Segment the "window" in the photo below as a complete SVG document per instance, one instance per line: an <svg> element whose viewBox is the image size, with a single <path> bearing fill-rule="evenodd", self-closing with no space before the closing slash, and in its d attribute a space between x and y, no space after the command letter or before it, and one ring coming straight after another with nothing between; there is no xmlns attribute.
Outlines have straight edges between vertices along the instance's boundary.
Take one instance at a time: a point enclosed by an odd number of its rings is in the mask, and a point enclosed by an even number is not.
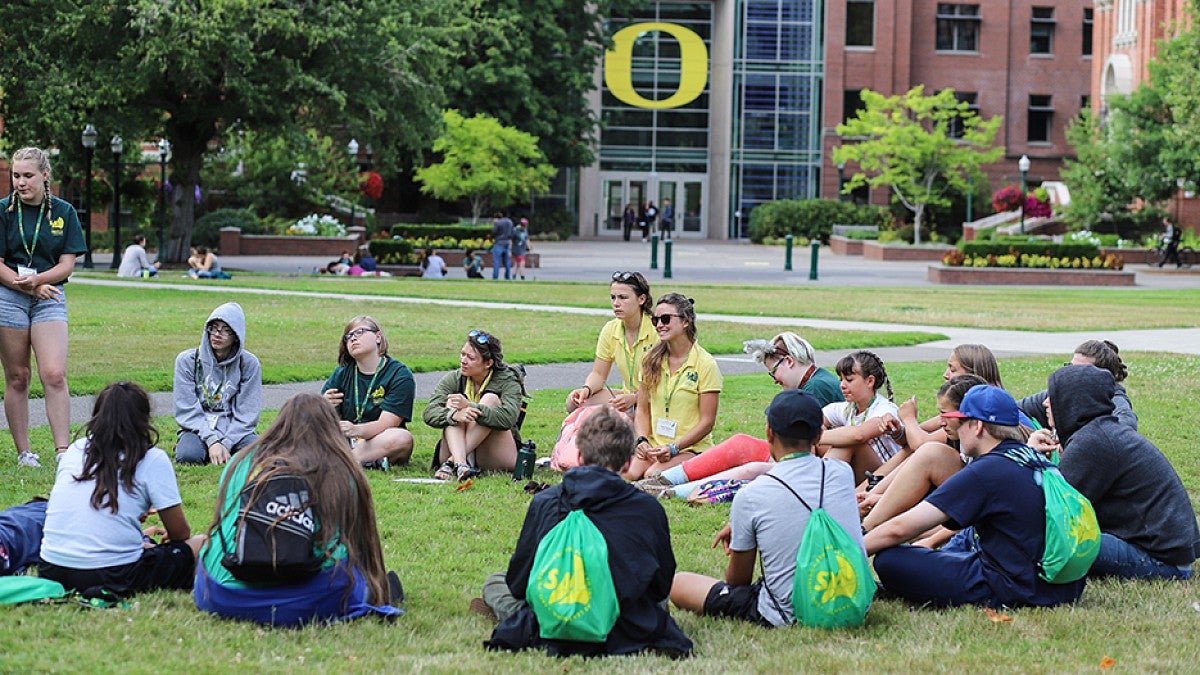
<svg viewBox="0 0 1200 675"><path fill-rule="evenodd" d="M855 117L858 111L864 108L864 104L861 97L861 89L846 89L843 94L843 102L842 121L843 123Z"/></svg>
<svg viewBox="0 0 1200 675"><path fill-rule="evenodd" d="M1093 53L1093 35L1094 17L1092 8L1084 8L1083 12L1082 39L1082 55L1090 57Z"/></svg>
<svg viewBox="0 0 1200 675"><path fill-rule="evenodd" d="M981 18L979 4L969 4L938 3L936 19L936 50L941 51L977 51Z"/></svg>
<svg viewBox="0 0 1200 675"><path fill-rule="evenodd" d="M955 92L955 97L958 102L968 104L968 109L964 116L979 116L979 108L977 104L977 92ZM963 123L963 117L957 116L951 120L949 128L949 135L953 138L962 138L965 132L965 127Z"/></svg>
<svg viewBox="0 0 1200 675"><path fill-rule="evenodd" d="M847 47L872 47L874 43L873 37L875 0L847 0L846 7L847 11L845 43Z"/></svg>
<svg viewBox="0 0 1200 675"><path fill-rule="evenodd" d="M1033 7L1030 28L1030 54L1053 54L1053 40L1055 27L1054 12L1054 7Z"/></svg>
<svg viewBox="0 0 1200 675"><path fill-rule="evenodd" d="M1040 95L1030 94L1029 101L1027 131L1027 142L1034 143L1049 143L1054 111L1051 95Z"/></svg>

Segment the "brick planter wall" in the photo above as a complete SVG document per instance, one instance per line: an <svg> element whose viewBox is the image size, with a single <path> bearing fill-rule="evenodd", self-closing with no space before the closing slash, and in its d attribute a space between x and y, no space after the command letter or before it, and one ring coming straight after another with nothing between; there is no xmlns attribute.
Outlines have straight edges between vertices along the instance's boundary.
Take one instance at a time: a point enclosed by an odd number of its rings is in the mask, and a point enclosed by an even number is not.
<svg viewBox="0 0 1200 675"><path fill-rule="evenodd" d="M1103 257L1112 254L1119 256L1123 259L1126 265L1135 264L1142 264L1157 263L1159 256L1158 252L1153 249L1137 248L1121 248L1101 247L1100 252Z"/></svg>
<svg viewBox="0 0 1200 675"><path fill-rule="evenodd" d="M240 227L223 227L220 232L220 254L225 255L252 255L329 256L334 259L343 251L349 251L352 255L364 240L365 227L357 226L347 228L348 234L343 237L292 236L272 235L243 235Z"/></svg>
<svg viewBox="0 0 1200 675"><path fill-rule="evenodd" d="M459 249L448 250L436 249L435 253L440 256L445 260L447 268L452 269L461 267L466 254L465 250ZM526 256L526 267L531 269L540 267L540 254L533 252L529 252ZM490 249L487 251L479 250L477 252L483 260L483 267L491 267L492 263Z"/></svg>
<svg viewBox="0 0 1200 675"><path fill-rule="evenodd" d="M886 243L882 244L877 241L871 240L862 243L862 254L865 260L892 261L921 261L940 262L945 254L950 251L955 250L954 246L939 244L920 245L894 244Z"/></svg>
<svg viewBox="0 0 1200 675"><path fill-rule="evenodd" d="M829 244L831 252L838 255L863 255L864 244L864 240L850 239L840 235L831 235Z"/></svg>
<svg viewBox="0 0 1200 675"><path fill-rule="evenodd" d="M1033 285L1056 286L1135 286L1135 276L1133 272L1106 271L1091 269L1041 269L985 267L981 268L967 267L950 267L938 265L928 267L928 279L934 283L954 285Z"/></svg>

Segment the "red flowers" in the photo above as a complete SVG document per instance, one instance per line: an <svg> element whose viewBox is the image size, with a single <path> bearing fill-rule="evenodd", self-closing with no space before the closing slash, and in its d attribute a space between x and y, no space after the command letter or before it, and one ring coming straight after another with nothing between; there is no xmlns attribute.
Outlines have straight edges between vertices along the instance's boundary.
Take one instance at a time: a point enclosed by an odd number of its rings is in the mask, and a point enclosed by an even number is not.
<svg viewBox="0 0 1200 675"><path fill-rule="evenodd" d="M362 193L366 198L374 200L381 198L384 188L382 176L374 171L368 171L360 174L360 188Z"/></svg>

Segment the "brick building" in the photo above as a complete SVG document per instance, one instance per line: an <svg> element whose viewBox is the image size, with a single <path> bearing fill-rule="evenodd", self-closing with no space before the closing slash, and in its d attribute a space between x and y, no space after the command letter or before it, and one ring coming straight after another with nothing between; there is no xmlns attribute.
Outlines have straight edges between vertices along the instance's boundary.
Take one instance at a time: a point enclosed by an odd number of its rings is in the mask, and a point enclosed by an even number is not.
<svg viewBox="0 0 1200 675"><path fill-rule="evenodd" d="M830 153L840 142L834 128L860 105L859 90L868 89L887 94L901 93L921 83L929 92L951 87L983 117L1004 116L996 141L1007 149L1004 158L985 168L994 189L1018 179L1017 159L1026 154L1031 160L1029 181L1057 180L1063 158L1073 154L1065 138L1066 125L1088 104L1091 93L1093 3L1089 0L978 0L974 2L936 2L928 0L829 0L826 7L825 64L821 197L836 197L839 177ZM883 203L886 195L874 195L872 201Z"/></svg>

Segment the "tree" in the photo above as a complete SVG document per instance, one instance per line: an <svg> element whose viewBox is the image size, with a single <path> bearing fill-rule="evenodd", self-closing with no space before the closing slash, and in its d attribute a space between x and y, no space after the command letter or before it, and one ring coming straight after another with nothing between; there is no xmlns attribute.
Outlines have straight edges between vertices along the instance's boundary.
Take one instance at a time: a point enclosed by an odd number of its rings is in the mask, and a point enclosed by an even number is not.
<svg viewBox="0 0 1200 675"><path fill-rule="evenodd" d="M886 96L870 90L862 90L863 109L836 129L844 144L832 152L835 162L856 162L861 170L853 174L842 191L848 193L864 184L890 189L895 197L914 217L914 244L920 244L924 212L930 205L949 206L947 191L962 192L969 189L968 177L982 165L998 160L1005 150L992 144L1001 121L999 116L984 120L970 110L968 104L957 100L950 88L926 97L923 86L918 86L901 95Z"/></svg>
<svg viewBox="0 0 1200 675"><path fill-rule="evenodd" d="M457 16L464 0L361 0L351 3L314 3L303 0L129 0L114 3L77 0L44 0L36 3L0 3L0 100L7 138L56 146L80 158L79 131L90 121L107 136L118 132L129 140L165 136L172 144L173 220L165 259L180 261L187 250L194 219L192 196L207 149L233 124L264 133L301 128L336 129L374 146L379 163L388 167L411 165L436 133L444 76L450 62L448 21Z"/></svg>
<svg viewBox="0 0 1200 675"><path fill-rule="evenodd" d="M1149 63L1152 81L1161 93L1163 102L1171 111L1172 123L1165 131L1172 151L1170 169L1175 178L1184 177L1193 187L1200 182L1200 91L1195 84L1200 81L1200 2L1193 1L1185 4L1184 30L1172 39L1161 42L1157 58Z"/></svg>
<svg viewBox="0 0 1200 675"><path fill-rule="evenodd" d="M532 193L546 191L555 172L538 147L536 137L516 129L502 125L494 118L481 114L466 119L456 109L443 112L445 131L434 143L433 152L441 155L441 161L416 170L415 177L422 191L439 199L449 201L467 198L471 204L472 222L476 222L489 204L507 205Z"/></svg>

